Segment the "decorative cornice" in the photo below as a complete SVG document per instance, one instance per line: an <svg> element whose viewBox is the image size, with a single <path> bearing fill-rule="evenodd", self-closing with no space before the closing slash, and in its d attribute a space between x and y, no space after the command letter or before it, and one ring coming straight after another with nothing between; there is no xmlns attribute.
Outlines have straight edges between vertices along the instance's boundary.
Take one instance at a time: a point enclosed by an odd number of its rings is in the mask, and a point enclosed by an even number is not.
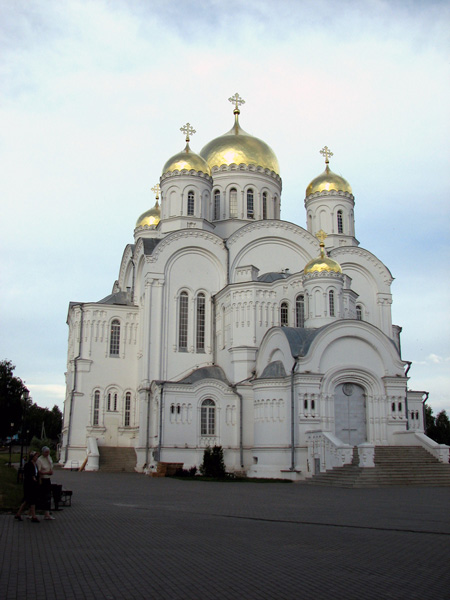
<svg viewBox="0 0 450 600"><path fill-rule="evenodd" d="M344 276L342 273L338 273L333 271L325 271L319 272L314 272L308 273L303 276L303 283L311 280L322 279L337 279L343 282Z"/></svg>
<svg viewBox="0 0 450 600"><path fill-rule="evenodd" d="M165 173L160 177L160 181L162 182L166 180L174 177L191 176L201 178L206 180L212 183L212 177L208 174L200 171L183 169L182 171L176 170Z"/></svg>
<svg viewBox="0 0 450 600"><path fill-rule="evenodd" d="M343 255L358 256L364 259L370 263L376 268L386 284L390 284L394 279L388 268L374 255L369 251L363 248L355 246L341 246L331 250L329 253L329 257L335 258ZM345 273L345 261L338 260L338 261Z"/></svg>
<svg viewBox="0 0 450 600"><path fill-rule="evenodd" d="M238 165L233 163L229 165L214 166L211 170L213 174L220 172L234 172L238 171L253 172L257 172L265 175L270 177L275 180L281 184L281 178L278 174L273 171L254 164L246 164L242 163Z"/></svg>
<svg viewBox="0 0 450 600"><path fill-rule="evenodd" d="M333 197L331 196L346 197L354 202L354 198L353 194L349 193L350 192L331 190L331 191L322 190L324 191L319 191L309 195L305 197L305 202L311 200L321 197Z"/></svg>
<svg viewBox="0 0 450 600"><path fill-rule="evenodd" d="M227 241L228 247L231 247L237 240L245 235L249 232L256 230L262 230L272 228L278 229L291 232L313 245L317 248L317 241L311 233L299 226L289 222L280 220L260 220L246 224L230 236Z"/></svg>
<svg viewBox="0 0 450 600"><path fill-rule="evenodd" d="M155 262L167 246L180 239L203 239L208 241L215 245L223 247L223 240L216 235L203 230L193 229L188 229L168 234L155 248L153 252L150 256L146 255L146 262Z"/></svg>

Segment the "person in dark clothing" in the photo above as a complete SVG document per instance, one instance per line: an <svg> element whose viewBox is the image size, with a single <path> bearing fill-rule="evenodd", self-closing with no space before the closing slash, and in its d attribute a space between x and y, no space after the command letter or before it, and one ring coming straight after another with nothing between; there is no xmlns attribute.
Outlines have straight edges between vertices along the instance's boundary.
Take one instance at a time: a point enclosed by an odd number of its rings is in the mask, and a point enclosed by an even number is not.
<svg viewBox="0 0 450 600"><path fill-rule="evenodd" d="M29 459L24 468L24 498L22 503L14 518L19 521L23 520L21 515L27 504L30 508L31 522L36 523L40 522L36 515L36 505L39 494L39 486L37 461L39 453L32 450L29 454Z"/></svg>

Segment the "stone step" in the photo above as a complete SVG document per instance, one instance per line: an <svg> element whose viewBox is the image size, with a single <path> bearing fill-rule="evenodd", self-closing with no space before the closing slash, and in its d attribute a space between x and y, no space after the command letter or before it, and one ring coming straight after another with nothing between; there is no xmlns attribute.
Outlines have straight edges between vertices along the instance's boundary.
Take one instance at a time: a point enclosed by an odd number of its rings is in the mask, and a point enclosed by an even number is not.
<svg viewBox="0 0 450 600"><path fill-rule="evenodd" d="M105 472L134 472L136 464L136 454L134 448L126 447L111 447L99 446L99 470Z"/></svg>

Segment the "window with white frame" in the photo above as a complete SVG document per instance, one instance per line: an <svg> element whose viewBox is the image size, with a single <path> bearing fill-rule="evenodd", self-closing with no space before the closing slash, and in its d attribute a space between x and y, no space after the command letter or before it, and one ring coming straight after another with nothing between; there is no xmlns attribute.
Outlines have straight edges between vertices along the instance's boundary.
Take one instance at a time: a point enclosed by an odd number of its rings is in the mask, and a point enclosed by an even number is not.
<svg viewBox="0 0 450 600"><path fill-rule="evenodd" d="M96 390L94 393L93 415L93 426L98 426L99 424L99 418L100 398L100 391Z"/></svg>
<svg viewBox="0 0 450 600"><path fill-rule="evenodd" d="M230 217L232 218L236 218L237 216L237 190L233 187L230 191L230 198L229 205Z"/></svg>
<svg viewBox="0 0 450 600"><path fill-rule="evenodd" d="M189 216L193 216L194 214L194 193L191 189L188 193L187 204L187 215Z"/></svg>
<svg viewBox="0 0 450 600"><path fill-rule="evenodd" d="M201 435L215 435L216 431L216 407L214 401L211 399L207 399L202 402L201 409Z"/></svg>
<svg viewBox="0 0 450 600"><path fill-rule="evenodd" d="M280 306L280 322L281 326L288 326L289 322L289 312L288 303L286 302L282 302Z"/></svg>
<svg viewBox="0 0 450 600"><path fill-rule="evenodd" d="M219 220L220 218L220 192L221 191L217 190L214 193L214 220Z"/></svg>
<svg viewBox="0 0 450 600"><path fill-rule="evenodd" d="M202 292L197 296L196 307L196 348L197 352L204 352L205 348L205 296Z"/></svg>
<svg viewBox="0 0 450 600"><path fill-rule="evenodd" d="M339 234L342 234L343 232L343 214L342 210L338 210L337 213L337 229Z"/></svg>
<svg viewBox="0 0 450 600"><path fill-rule="evenodd" d="M247 190L247 218L254 218L254 193L252 189L248 189L250 190Z"/></svg>
<svg viewBox="0 0 450 600"><path fill-rule="evenodd" d="M267 218L267 192L263 192L262 197L262 216L263 220L266 220Z"/></svg>
<svg viewBox="0 0 450 600"><path fill-rule="evenodd" d="M111 324L110 335L110 356L118 356L120 347L120 323L118 319L114 319Z"/></svg>
<svg viewBox="0 0 450 600"><path fill-rule="evenodd" d="M124 420L124 424L125 428L130 426L131 406L131 393L127 392L125 396L125 401Z"/></svg>
<svg viewBox="0 0 450 600"><path fill-rule="evenodd" d="M296 327L304 327L305 317L305 298L303 294L301 294L296 297Z"/></svg>
<svg viewBox="0 0 450 600"><path fill-rule="evenodd" d="M356 316L357 320L363 320L363 314L362 307L361 305L357 305L356 308Z"/></svg>
<svg viewBox="0 0 450 600"><path fill-rule="evenodd" d="M112 391L108 393L107 398L107 410L110 411L117 411L117 407L118 397L117 393L118 392Z"/></svg>
<svg viewBox="0 0 450 600"><path fill-rule="evenodd" d="M187 351L188 323L188 296L187 292L181 292L179 299L179 317L178 340L178 349L182 351Z"/></svg>
<svg viewBox="0 0 450 600"><path fill-rule="evenodd" d="M330 290L328 295L329 299L329 315L334 317L335 315L335 295L333 290Z"/></svg>

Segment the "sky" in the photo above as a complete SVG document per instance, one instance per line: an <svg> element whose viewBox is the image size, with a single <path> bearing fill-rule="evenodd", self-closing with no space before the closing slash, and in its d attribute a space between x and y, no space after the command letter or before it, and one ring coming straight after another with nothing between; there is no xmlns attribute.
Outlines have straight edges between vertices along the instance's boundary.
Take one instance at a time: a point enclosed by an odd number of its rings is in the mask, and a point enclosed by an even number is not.
<svg viewBox="0 0 450 600"><path fill-rule="evenodd" d="M446 265L450 264L450 83L449 70L450 5L447 1L323 0L170 1L142 0L0 0L0 267L0 360L9 359L16 365L15 375L25 381L37 405L63 408L68 332L66 321L69 301L97 301L111 293L125 245L132 242L136 218L155 203L151 188L158 182L165 161L185 147L180 127L189 121L196 130L190 147L197 152L212 139L228 131L234 122L229 97L238 92L246 102L241 108L240 124L246 131L266 141L278 156L283 184L281 218L305 227L304 197L307 184L325 168L319 150L326 145L333 151L330 168L350 181L355 197L356 238L388 267L393 275L393 323L402 326L402 358L411 362L409 389L430 391L429 403L435 414L444 409L450 412L450 280Z"/></svg>

